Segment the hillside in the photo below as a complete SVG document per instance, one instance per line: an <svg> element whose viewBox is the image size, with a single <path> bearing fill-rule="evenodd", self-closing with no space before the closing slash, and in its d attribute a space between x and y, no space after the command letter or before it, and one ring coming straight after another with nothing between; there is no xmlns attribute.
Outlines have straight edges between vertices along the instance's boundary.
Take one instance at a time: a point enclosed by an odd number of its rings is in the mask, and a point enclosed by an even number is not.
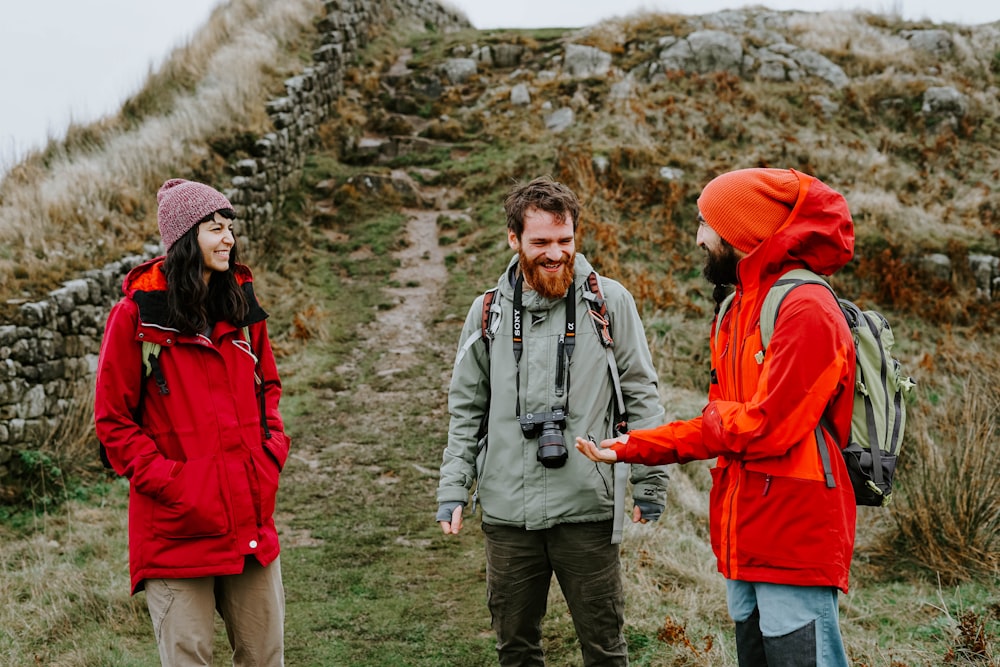
<svg viewBox="0 0 1000 667"><path fill-rule="evenodd" d="M669 419L698 413L707 387L706 337L713 306L694 241L697 192L712 176L732 168L777 165L813 173L847 196L858 228L856 260L834 280L838 289L890 316L900 358L918 382L897 501L890 510L861 510L852 592L842 600L845 638L855 666L1000 665L1000 496L996 428L1000 412L996 282L1000 211L1000 27L914 25L858 13L814 14L749 10L700 17L643 14L579 31L442 31L400 24L375 33L346 71L343 92L306 155L298 185L250 249L261 297L269 311L285 388L283 407L295 450L285 472L279 510L288 605L289 665L489 665L495 660L485 604L481 539L474 520L458 540L445 541L432 520L437 469L447 427L446 390L461 322L473 297L491 285L508 258L500 201L511 183L547 172L573 186L584 201L579 244L601 273L618 278L636 295L645 321ZM0 619L0 661L5 664L152 665L156 660L142 598L126 598L124 483L93 470L85 400L77 429L46 449L67 473L48 490L62 501L48 513L5 513L2 596L18 603ZM623 549L628 599L628 638L634 665L735 665L723 587L707 543L707 465L690 464L674 470L665 521L628 528ZM132 215L129 225L111 224L97 255L109 259L156 235L150 181L168 172L227 180L247 153L248 137L268 129L259 109L271 88L263 84L246 125L192 140L198 157L166 156L107 216ZM21 232L29 262L11 248L3 284L31 293L66 271L47 268L47 248L72 257L80 220L68 219L61 235L55 206L43 238ZM554 593L545 631L549 663L570 666L578 659L566 606ZM282 74L292 74L315 26L304 2L283 39ZM15 192L52 176L41 159L0 184L0 205L32 200ZM65 263L84 267L89 254ZM123 234L141 225L147 236Z"/></svg>

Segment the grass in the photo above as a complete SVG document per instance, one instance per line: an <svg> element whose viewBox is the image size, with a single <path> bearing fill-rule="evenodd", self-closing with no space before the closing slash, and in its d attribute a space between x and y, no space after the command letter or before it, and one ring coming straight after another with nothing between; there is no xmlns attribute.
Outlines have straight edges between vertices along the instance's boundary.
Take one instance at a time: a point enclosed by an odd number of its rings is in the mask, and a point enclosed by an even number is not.
<svg viewBox="0 0 1000 667"><path fill-rule="evenodd" d="M495 665L487 610L481 537L474 517L458 539L444 539L432 519L436 469L448 424L445 403L448 369L461 318L443 316L461 305L440 302L441 313L430 313L430 340L402 367L378 341L367 338L386 299L383 289L407 282L391 253L368 253L346 264L344 254L391 240L386 247L403 248L402 219L373 200L327 214L323 228L308 224L322 200L306 192L277 226L272 249L255 267L262 300L273 311L271 323L286 391L282 409L293 440L293 454L285 473L278 513L284 547L282 558L288 608L286 635L288 664L441 665ZM18 601L0 616L0 660L19 665L37 658L44 664L152 666L157 660L142 597L129 598L125 554L126 488L123 481L104 478L86 499L68 499L50 512L8 519L2 555L4 599ZM880 553L894 522L920 499L903 494L894 513L872 511L862 519L851 593L842 599L842 624L853 664L882 667L991 664L1000 632L996 577L937 583L928 563L889 568L906 546ZM735 665L722 581L715 571L707 534L708 463L691 463L673 471L666 521L646 526L628 526L622 554L627 596L627 630L633 665ZM693 357L705 323L670 311L646 316L661 376L673 380L661 390L672 419L699 410L705 389L698 384L703 371ZM544 632L549 665L574 665L579 658L567 609L554 585ZM939 407L958 405L971 388L932 381L920 389L937 392ZM940 361L956 374L986 351L950 348ZM448 292L471 294L482 288L457 265L450 274ZM988 406L954 413L958 426L975 427L991 417ZM463 239L475 245L481 236L502 236L501 222L494 220L492 229L472 230ZM924 407L911 415L911 430L920 434ZM226 643L219 623L215 650L223 656ZM443 217L438 224L449 229L469 223ZM965 470L951 470L955 479L969 479ZM325 241L331 229L344 241ZM980 450L991 442L969 439ZM910 470L919 461L915 445ZM939 514L924 514L940 525Z"/></svg>
<svg viewBox="0 0 1000 667"><path fill-rule="evenodd" d="M459 539L444 539L433 519L437 469L447 430L446 392L458 332L472 298L493 284L509 257L500 202L510 182L549 172L575 187L586 205L578 243L602 273L622 280L640 302L669 420L690 417L701 409L707 385L706 340L712 306L692 237L697 184L734 165L767 164L816 168L832 186L844 189L858 221L858 259L836 279L838 289L890 316L899 356L918 383L899 471L897 500L889 511L861 508L851 592L841 598L842 626L855 667L922 667L1000 665L1000 588L996 435L998 367L996 308L974 299L961 272L949 292L923 281L907 258L934 248L960 260L969 250L996 251L986 216L1000 208L989 174L997 169L996 100L979 101L967 128L951 133L910 126L919 85L885 74L871 63L893 57L897 44L863 17L842 17L820 29L806 17L792 20L791 31L824 53L854 53L857 78L842 92L822 91L841 105L831 119L821 120L805 110L813 83L762 84L707 76L674 77L611 106L605 82L539 82L530 109L511 108L499 93L509 72L491 72L431 103L399 83L390 96L415 128L445 112L453 122L434 150L381 165L352 151L352 141L374 127L405 127L375 111L386 94L379 77L403 45L416 51L411 66L423 76L454 48L478 40L478 33L394 35L372 41L345 78L349 88L321 137L324 146L308 159L300 190L289 197L266 242L249 253L286 389L282 409L293 444L277 508L287 601L286 662L296 665L495 665L478 518L472 517ZM127 485L97 469L85 395L79 398L76 416L58 437L21 462L36 471L24 492L33 505L3 506L0 524L0 596L12 602L0 610L0 664L150 666L158 663L142 596L129 598L126 555ZM692 463L674 469L664 521L627 528L622 554L631 663L649 666L735 666L732 630L707 534L709 463ZM356 187L364 174L387 175L391 169L405 169L426 191L452 190L451 210L435 213L448 279L415 323L387 329L404 295L427 286L427 278L410 276L395 253L408 248L400 199ZM95 142L107 141L93 187L119 213L152 230L146 184L102 179L129 151L113 127L89 132ZM192 67L155 84L179 98L137 99L129 109L129 138L199 99L184 97L218 55L191 46ZM13 194L32 174L53 185L83 162L54 150L2 184L3 207L16 200L37 207L41 184ZM568 611L554 585L544 630L549 665L574 665L579 659ZM537 68L559 52L564 30L486 35L488 42L515 41L527 48L522 65ZM683 31L677 19L642 15L622 22L624 33L645 39ZM578 124L557 136L540 129L543 103L578 106ZM239 147L256 125L237 115L231 126L206 129L205 145ZM645 59L612 29L594 31L586 39L637 65ZM3 259L30 282L43 264L8 248ZM300 15L277 41L295 52L304 42ZM976 72L973 55L939 63L945 75ZM657 177L662 165L682 170L680 183ZM165 155L162 170L173 172L190 158ZM86 222L67 215L67 229L97 224L88 212ZM907 74L923 67L901 57L894 67ZM233 20L220 13L212 21L242 35ZM219 623L215 646L221 665L226 643ZM45 208L61 223L67 209Z"/></svg>

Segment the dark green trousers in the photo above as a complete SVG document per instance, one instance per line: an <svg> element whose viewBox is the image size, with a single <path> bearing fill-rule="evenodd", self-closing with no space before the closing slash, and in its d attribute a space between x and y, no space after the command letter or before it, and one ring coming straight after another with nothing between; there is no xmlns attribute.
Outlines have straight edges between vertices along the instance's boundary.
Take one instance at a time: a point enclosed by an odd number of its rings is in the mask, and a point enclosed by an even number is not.
<svg viewBox="0 0 1000 667"><path fill-rule="evenodd" d="M620 575L619 546L611 543L612 522L601 522L557 525L549 529L536 531L484 524L487 570L487 593L493 628L496 633L499 662L502 667L544 666L541 623L546 611L551 578L555 575L572 616L585 667L622 667L628 665L628 652L622 629L624 622L624 596Z"/></svg>

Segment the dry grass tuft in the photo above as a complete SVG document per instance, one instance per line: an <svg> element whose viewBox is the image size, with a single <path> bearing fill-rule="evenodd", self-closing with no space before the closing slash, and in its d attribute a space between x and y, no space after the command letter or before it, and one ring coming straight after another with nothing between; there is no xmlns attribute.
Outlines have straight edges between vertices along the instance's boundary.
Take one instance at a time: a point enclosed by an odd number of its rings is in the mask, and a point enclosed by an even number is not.
<svg viewBox="0 0 1000 667"><path fill-rule="evenodd" d="M902 559L937 575L947 584L1000 575L1000 463L1000 450L996 445L1000 420L1000 398L995 389L1000 376L995 369L985 377L974 375L952 394L945 397L927 413L917 412L908 427L910 446L903 450L900 497L892 513L898 531L885 556L897 560Z"/></svg>
<svg viewBox="0 0 1000 667"><path fill-rule="evenodd" d="M703 644L701 648L697 647L688 636L686 627L669 616L667 616L664 621L663 625L657 633L657 639L666 644L674 646L682 646L692 653L696 658L701 658L705 655L711 652L714 645L713 637L709 634L702 638Z"/></svg>
<svg viewBox="0 0 1000 667"><path fill-rule="evenodd" d="M129 598L128 568L122 557L126 552L124 493L123 486L114 497L113 504L100 508L69 502L56 513L37 516L32 538L28 539L2 532L5 546L0 551L0 596L7 602L0 613L4 640L0 644L0 664L28 664L17 660L26 656L51 656L52 646L73 639L75 626L83 619L98 620L103 630L100 637L80 637L84 644L71 649L85 655L98 645L120 642L122 629L148 623L148 616L142 598ZM45 664L100 664L86 659L65 659Z"/></svg>
<svg viewBox="0 0 1000 667"><path fill-rule="evenodd" d="M978 664L989 665L996 664L996 660L1000 657L994 654L991 648L993 638L989 636L986 625L988 621L974 611L967 611L960 617L955 645L945 655L945 664Z"/></svg>

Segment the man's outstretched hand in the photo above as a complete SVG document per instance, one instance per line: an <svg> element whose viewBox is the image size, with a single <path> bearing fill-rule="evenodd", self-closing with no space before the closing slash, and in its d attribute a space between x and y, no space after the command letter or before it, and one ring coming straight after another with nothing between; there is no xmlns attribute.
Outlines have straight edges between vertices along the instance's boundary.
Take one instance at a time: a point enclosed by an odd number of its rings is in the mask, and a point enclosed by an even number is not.
<svg viewBox="0 0 1000 667"><path fill-rule="evenodd" d="M576 437L576 448L588 458L595 462L614 463L617 461L617 455L615 451L607 448L624 441L621 439L628 436L620 436L619 438L603 440L599 446L591 440L585 439L581 437Z"/></svg>

